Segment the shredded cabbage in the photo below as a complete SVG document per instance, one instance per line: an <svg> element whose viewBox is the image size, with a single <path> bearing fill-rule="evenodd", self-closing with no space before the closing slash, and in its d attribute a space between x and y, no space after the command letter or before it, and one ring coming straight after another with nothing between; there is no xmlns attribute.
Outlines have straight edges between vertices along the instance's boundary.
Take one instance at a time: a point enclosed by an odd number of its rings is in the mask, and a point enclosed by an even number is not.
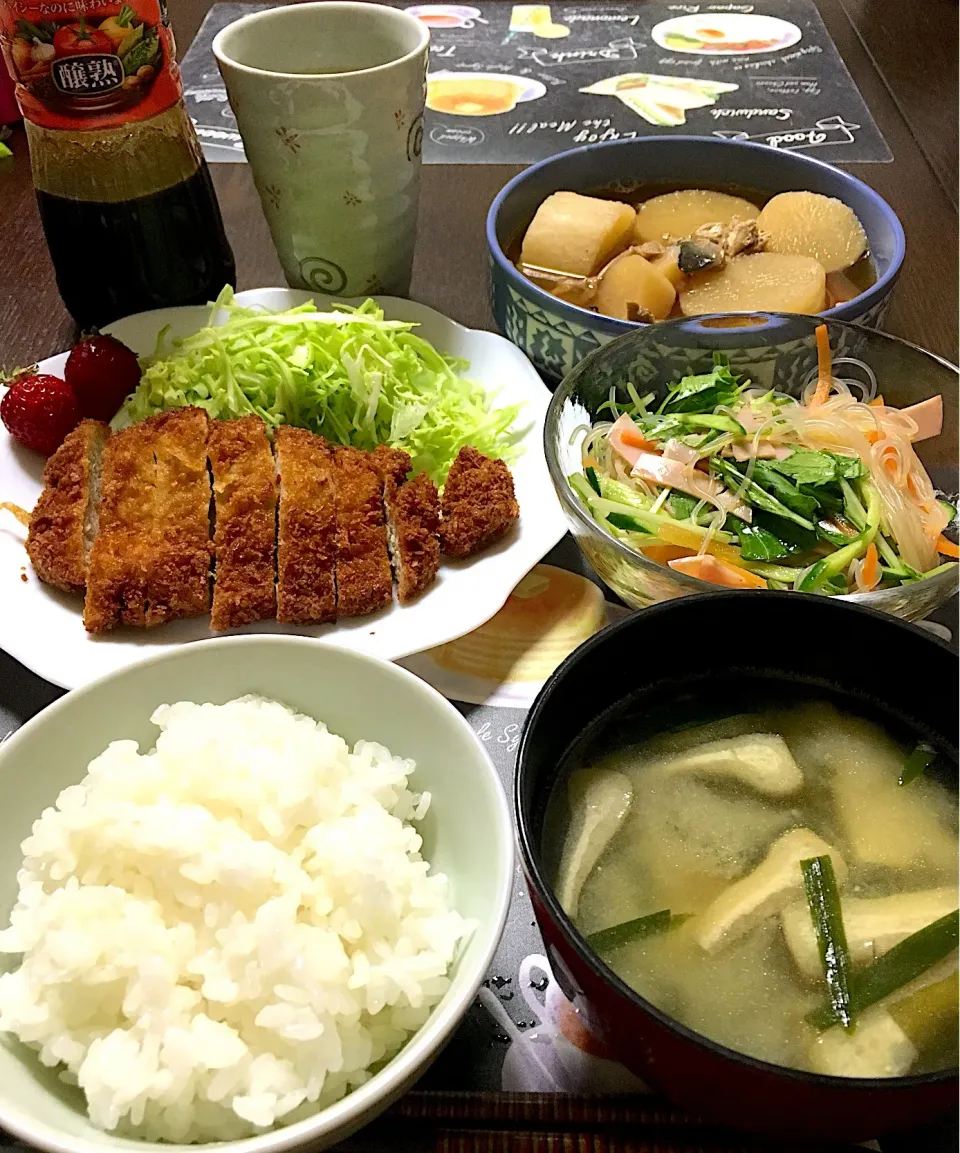
<svg viewBox="0 0 960 1153"><path fill-rule="evenodd" d="M517 455L519 405L493 408L491 395L461 375L468 363L444 355L412 331L417 324L385 319L382 309L371 299L356 307L338 304L329 312L319 312L312 301L283 312L244 307L234 302L233 291L226 287L213 306L208 326L186 338L170 340L168 328L160 332L154 354L143 361L142 381L113 422L118 428L166 409L190 405L204 407L212 418L228 419L257 412L269 426L292 424L312 430L334 442L371 450L383 442L410 453L415 471L425 471L440 485L462 445L469 444L488 456L510 460Z"/></svg>

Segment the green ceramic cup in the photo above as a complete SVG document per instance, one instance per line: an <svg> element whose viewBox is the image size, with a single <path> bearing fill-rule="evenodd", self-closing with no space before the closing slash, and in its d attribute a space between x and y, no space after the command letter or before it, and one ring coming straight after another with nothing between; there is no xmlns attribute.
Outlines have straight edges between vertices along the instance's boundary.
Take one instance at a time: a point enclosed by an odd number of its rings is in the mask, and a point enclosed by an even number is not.
<svg viewBox="0 0 960 1153"><path fill-rule="evenodd" d="M277 251L289 285L331 295L407 294L414 252L429 39L428 27L411 15L384 5L335 1L300 3L244 16L217 34L213 46Z"/></svg>
<svg viewBox="0 0 960 1153"><path fill-rule="evenodd" d="M114 739L134 739L143 751L154 746L158 732L148 719L158 704L180 700L221 703L248 693L270 697L323 721L351 745L359 739L377 740L396 754L415 759L414 788L431 792L431 808L419 826L426 860L449 877L451 904L478 926L454 962L451 987L418 1033L372 1079L335 1104L302 1121L248 1139L190 1147L133 1140L99 1131L88 1121L82 1094L59 1081L56 1070L42 1068L35 1054L7 1034L0 1034L0 1128L49 1153L163 1153L216 1148L219 1153L278 1153L282 1150L324 1149L349 1135L400 1096L429 1064L471 1004L492 960L504 924L514 876L512 824L504 792L492 763L465 719L431 687L397 665L304 638L261 635L216 639L178 646L70 693L40 713L0 747L0 927L6 927L17 893L17 871L23 859L20 845L45 807L52 805L63 788L82 779L88 763ZM0 973L17 965L19 957L0 955Z"/></svg>

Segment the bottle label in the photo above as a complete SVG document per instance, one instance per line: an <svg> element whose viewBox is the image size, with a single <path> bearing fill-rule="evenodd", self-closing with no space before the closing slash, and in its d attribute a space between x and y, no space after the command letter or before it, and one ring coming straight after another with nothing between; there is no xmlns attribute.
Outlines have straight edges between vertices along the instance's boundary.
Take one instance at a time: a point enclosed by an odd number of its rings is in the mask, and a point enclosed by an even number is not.
<svg viewBox="0 0 960 1153"><path fill-rule="evenodd" d="M93 131L153 117L176 103L181 98L181 82L163 0L128 0L124 4L102 3L97 0L0 0L0 40L7 66L16 83L17 100L24 118L44 127Z"/></svg>

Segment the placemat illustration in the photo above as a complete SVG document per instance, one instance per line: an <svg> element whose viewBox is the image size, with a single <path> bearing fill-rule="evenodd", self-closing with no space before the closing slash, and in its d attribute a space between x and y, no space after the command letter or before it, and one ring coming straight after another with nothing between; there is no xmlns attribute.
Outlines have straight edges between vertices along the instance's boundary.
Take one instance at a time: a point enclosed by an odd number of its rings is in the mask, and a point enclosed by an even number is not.
<svg viewBox="0 0 960 1153"><path fill-rule="evenodd" d="M881 162L891 160L890 152L811 0L763 0L755 5L645 3L514 5L495 0L474 5L396 3L431 27L431 51L423 152L426 163L529 163L582 144L665 134L703 135L747 140L814 155L831 162ZM186 102L209 160L244 160L242 143L210 48L215 33L236 18L270 5L227 3L212 7L182 65Z"/></svg>

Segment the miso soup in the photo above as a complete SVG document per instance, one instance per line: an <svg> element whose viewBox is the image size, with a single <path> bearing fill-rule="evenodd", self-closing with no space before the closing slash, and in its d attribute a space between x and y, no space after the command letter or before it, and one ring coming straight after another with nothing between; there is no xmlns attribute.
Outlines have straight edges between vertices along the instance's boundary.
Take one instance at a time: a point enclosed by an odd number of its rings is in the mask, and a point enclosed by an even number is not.
<svg viewBox="0 0 960 1153"><path fill-rule="evenodd" d="M572 304L619 319L643 322L712 313L774 311L815 314L856 298L876 282L877 274L862 223L842 200L803 190L771 194L753 189L626 185L585 194L560 190L546 198L508 253L520 272L544 290Z"/></svg>
<svg viewBox="0 0 960 1153"><path fill-rule="evenodd" d="M957 813L953 753L928 743L906 724L794 686L757 685L722 715L706 720L693 698L676 706L670 731L663 732L665 709L648 704L619 708L600 720L567 754L548 806L543 837L545 863L561 905L604 962L631 988L681 1024L731 1049L779 1065L837 1076L884 1077L940 1070L957 1064ZM839 1002L829 996L823 948L830 942L843 953L845 996ZM827 870L826 896L810 881Z"/></svg>

